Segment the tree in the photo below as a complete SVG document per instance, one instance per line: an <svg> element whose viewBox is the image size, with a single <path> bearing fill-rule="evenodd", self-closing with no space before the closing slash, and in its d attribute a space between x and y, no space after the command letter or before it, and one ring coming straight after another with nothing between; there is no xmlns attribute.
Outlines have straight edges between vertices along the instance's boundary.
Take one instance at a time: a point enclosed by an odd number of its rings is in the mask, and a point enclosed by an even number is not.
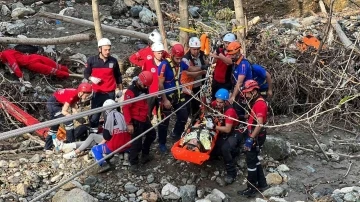
<svg viewBox="0 0 360 202"><path fill-rule="evenodd" d="M159 28L161 36L162 36L162 41L164 45L166 51L168 51L167 41L166 38L166 34L164 26L162 13L160 5L160 1L158 0L154 0L154 1L156 12L158 23Z"/></svg>
<svg viewBox="0 0 360 202"><path fill-rule="evenodd" d="M189 28L189 23L188 6L188 1L186 0L179 0L179 4L180 20L180 27L187 28ZM180 31L180 37L179 42L183 45L186 50L188 46L188 33L183 31Z"/></svg>
<svg viewBox="0 0 360 202"><path fill-rule="evenodd" d="M242 26L246 27L245 26L245 17L243 7L243 0L234 0L234 4L236 20L236 25L241 27ZM239 41L241 42L243 54L247 55L246 54L245 41L245 28L243 29L241 29L236 33Z"/></svg>
<svg viewBox="0 0 360 202"><path fill-rule="evenodd" d="M92 0L92 9L94 24L95 29L96 37L98 41L102 38L102 33L100 20L99 15L98 5L98 1L96 0Z"/></svg>

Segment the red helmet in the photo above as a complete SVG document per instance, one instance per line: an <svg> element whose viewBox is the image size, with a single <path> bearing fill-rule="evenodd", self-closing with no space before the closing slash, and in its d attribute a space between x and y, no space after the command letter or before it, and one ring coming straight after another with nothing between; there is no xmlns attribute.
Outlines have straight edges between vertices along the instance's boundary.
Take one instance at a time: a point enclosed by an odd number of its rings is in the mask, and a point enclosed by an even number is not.
<svg viewBox="0 0 360 202"><path fill-rule="evenodd" d="M144 71L142 72L138 75L139 79L140 82L144 85L149 87L152 84L153 80L153 76L151 72L149 71Z"/></svg>
<svg viewBox="0 0 360 202"><path fill-rule="evenodd" d="M184 55L184 49L183 45L179 44L176 44L172 47L171 52L172 56L177 57L183 57Z"/></svg>
<svg viewBox="0 0 360 202"><path fill-rule="evenodd" d="M242 93L250 92L255 89L260 89L260 88L258 84L255 80L247 80L244 85L243 90L242 88Z"/></svg>
<svg viewBox="0 0 360 202"><path fill-rule="evenodd" d="M92 93L92 85L89 83L81 83L78 87L78 92L91 93Z"/></svg>

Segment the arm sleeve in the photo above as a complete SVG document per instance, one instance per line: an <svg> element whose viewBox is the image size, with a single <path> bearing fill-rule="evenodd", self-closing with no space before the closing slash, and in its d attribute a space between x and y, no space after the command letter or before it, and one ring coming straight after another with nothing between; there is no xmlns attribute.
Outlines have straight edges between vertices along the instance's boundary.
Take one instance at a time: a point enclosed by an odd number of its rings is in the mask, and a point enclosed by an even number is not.
<svg viewBox="0 0 360 202"><path fill-rule="evenodd" d="M108 129L104 129L103 132L103 138L108 141L111 140L111 136L112 137Z"/></svg>
<svg viewBox="0 0 360 202"><path fill-rule="evenodd" d="M116 84L122 84L122 76L121 74L119 65L117 59L114 65L113 71L115 80L116 80Z"/></svg>
<svg viewBox="0 0 360 202"><path fill-rule="evenodd" d="M158 76L162 78L166 77L165 76L166 68L167 63L165 62L161 62L158 67Z"/></svg>
<svg viewBox="0 0 360 202"><path fill-rule="evenodd" d="M225 121L226 124L230 124L234 125L235 120L232 119L236 119L238 118L236 112L233 108L231 108L227 110L224 114L226 116Z"/></svg>
<svg viewBox="0 0 360 202"><path fill-rule="evenodd" d="M257 104L256 107L253 107L253 111L254 111L256 117L261 117L266 119L267 115L267 104L263 101L259 101L255 104Z"/></svg>
<svg viewBox="0 0 360 202"><path fill-rule="evenodd" d="M1 59L11 70L18 78L22 78L23 76L23 74L16 60L16 59L13 54L15 53L11 52L3 51L1 58Z"/></svg>
<svg viewBox="0 0 360 202"><path fill-rule="evenodd" d="M131 124L131 118L132 120L130 109L131 111L132 103L128 104L127 104L122 107L124 118L127 125ZM131 99L135 97L133 92L132 91L128 89L129 90L126 90L124 97L124 101L127 100Z"/></svg>
<svg viewBox="0 0 360 202"><path fill-rule="evenodd" d="M92 57L91 57L89 58L88 59L86 65L86 67L84 71L84 79L85 77L88 81L92 73L92 64L91 60L92 62Z"/></svg>
<svg viewBox="0 0 360 202"><path fill-rule="evenodd" d="M188 60L184 58L183 58L181 62L180 63L180 69L183 71L187 71L189 68L189 64L190 64Z"/></svg>

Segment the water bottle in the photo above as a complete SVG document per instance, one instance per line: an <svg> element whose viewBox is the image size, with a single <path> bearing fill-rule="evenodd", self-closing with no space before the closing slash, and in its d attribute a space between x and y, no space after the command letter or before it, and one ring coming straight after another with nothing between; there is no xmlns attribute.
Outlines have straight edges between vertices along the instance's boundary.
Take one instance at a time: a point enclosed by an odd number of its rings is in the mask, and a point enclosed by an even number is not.
<svg viewBox="0 0 360 202"><path fill-rule="evenodd" d="M53 133L52 136L52 140L56 151L59 151L59 146L57 138L55 133Z"/></svg>

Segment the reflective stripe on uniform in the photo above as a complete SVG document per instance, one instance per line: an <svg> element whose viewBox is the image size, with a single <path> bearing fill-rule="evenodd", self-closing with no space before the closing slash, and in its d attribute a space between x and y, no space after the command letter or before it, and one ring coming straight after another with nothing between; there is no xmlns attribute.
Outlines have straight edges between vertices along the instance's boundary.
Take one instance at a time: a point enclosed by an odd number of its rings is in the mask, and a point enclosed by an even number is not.
<svg viewBox="0 0 360 202"><path fill-rule="evenodd" d="M252 168L254 169L248 168L247 170L251 172L257 171L257 168Z"/></svg>

